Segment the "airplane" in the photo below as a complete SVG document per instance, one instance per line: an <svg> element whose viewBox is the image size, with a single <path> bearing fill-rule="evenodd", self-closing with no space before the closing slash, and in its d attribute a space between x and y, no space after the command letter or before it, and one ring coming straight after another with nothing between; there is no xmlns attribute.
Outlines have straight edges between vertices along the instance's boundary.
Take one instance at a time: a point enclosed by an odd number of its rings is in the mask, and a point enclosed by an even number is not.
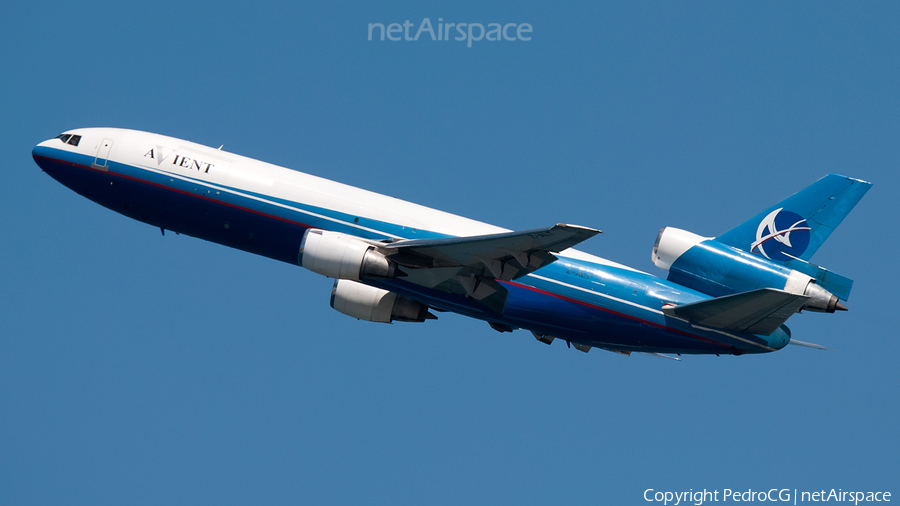
<svg viewBox="0 0 900 506"><path fill-rule="evenodd" d="M644 353L678 360L682 354L740 355L773 352L791 344L824 348L792 338L786 320L802 310L830 313L844 311L853 281L808 261L872 185L868 182L831 173L718 237L705 237L673 227L661 228L652 249L652 262L669 273L665 279L572 248L601 231L568 223L521 231L512 231L376 193L191 142L152 133L116 128L71 129L34 147L33 158L42 171L79 194L117 212L160 229L196 237L299 266L335 280L330 297L330 307L349 316L373 322L422 322L437 318L434 312L453 312L484 321L499 332L528 331L546 345L558 339L584 353L596 348L626 355Z"/></svg>

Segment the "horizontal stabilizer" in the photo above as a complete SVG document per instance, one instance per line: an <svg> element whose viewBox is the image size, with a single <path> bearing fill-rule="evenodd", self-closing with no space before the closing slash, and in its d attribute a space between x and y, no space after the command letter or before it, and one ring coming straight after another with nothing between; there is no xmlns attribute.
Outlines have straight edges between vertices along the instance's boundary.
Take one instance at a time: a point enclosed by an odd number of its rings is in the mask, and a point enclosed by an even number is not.
<svg viewBox="0 0 900 506"><path fill-rule="evenodd" d="M676 357L660 353L652 352L635 352L637 353L664 358L676 361L682 361L681 357Z"/></svg>
<svg viewBox="0 0 900 506"><path fill-rule="evenodd" d="M834 351L834 350L818 344L801 341L799 341L791 338L788 344L806 347L817 349L821 350Z"/></svg>
<svg viewBox="0 0 900 506"><path fill-rule="evenodd" d="M810 297L770 288L765 288L677 306L666 305L661 310L667 315L696 324L730 331L763 335L770 335L774 332L804 305Z"/></svg>
<svg viewBox="0 0 900 506"><path fill-rule="evenodd" d="M842 300L847 300L853 284L853 280L829 270L823 268L814 264L797 260L792 263L791 267L816 279L816 284L827 290Z"/></svg>

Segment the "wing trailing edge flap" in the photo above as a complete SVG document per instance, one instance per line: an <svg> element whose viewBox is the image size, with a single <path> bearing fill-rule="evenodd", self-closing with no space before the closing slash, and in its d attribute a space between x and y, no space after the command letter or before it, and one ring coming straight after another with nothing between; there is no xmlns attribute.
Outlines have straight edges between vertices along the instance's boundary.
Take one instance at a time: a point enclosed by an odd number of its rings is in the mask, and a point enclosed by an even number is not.
<svg viewBox="0 0 900 506"><path fill-rule="evenodd" d="M500 314L505 306L506 290L496 280L507 281L517 279L553 262L558 258L551 254L562 251L602 232L596 229L566 224L558 224L547 228L478 236L445 238L439 239L403 240L378 246L381 251L402 267L407 275L403 280L450 293L463 294L480 302Z"/></svg>
<svg viewBox="0 0 900 506"><path fill-rule="evenodd" d="M441 239L403 240L379 246L401 265L414 268L467 267L481 266L496 279L507 281L521 277L557 259L551 253L563 251L601 232L595 229L573 225L558 224L548 228L478 236L445 238Z"/></svg>
<svg viewBox="0 0 900 506"><path fill-rule="evenodd" d="M664 314L684 320L693 324L737 332L764 335L771 335L806 303L810 297L770 288L765 288L677 306L665 305L662 309Z"/></svg>

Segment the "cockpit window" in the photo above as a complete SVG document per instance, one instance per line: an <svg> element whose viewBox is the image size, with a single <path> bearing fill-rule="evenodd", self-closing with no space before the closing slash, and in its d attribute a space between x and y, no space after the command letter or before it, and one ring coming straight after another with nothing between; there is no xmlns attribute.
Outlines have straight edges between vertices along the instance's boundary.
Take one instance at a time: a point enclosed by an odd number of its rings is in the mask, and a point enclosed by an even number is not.
<svg viewBox="0 0 900 506"><path fill-rule="evenodd" d="M80 141L82 137L81 135L64 134L60 134L54 138L59 139L64 143L74 146L78 146Z"/></svg>

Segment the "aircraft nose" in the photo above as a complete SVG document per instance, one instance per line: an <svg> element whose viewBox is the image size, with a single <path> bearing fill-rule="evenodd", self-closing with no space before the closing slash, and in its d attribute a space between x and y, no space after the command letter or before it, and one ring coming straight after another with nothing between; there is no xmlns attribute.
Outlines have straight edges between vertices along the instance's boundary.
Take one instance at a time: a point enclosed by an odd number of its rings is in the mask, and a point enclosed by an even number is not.
<svg viewBox="0 0 900 506"><path fill-rule="evenodd" d="M60 168L74 163L73 156L76 156L83 147L85 143L82 139L82 131L77 130L63 133L39 143L32 150L32 156L37 165L45 172L53 176Z"/></svg>
<svg viewBox="0 0 900 506"><path fill-rule="evenodd" d="M33 157L37 155L41 152L43 148L50 146L53 141L59 142L58 137L54 138L51 138L43 141L37 144L32 150Z"/></svg>
<svg viewBox="0 0 900 506"><path fill-rule="evenodd" d="M45 166L50 156L50 146L52 142L59 142L58 138L53 138L44 141L36 145L32 150L32 157L35 162L42 170L47 171Z"/></svg>
<svg viewBox="0 0 900 506"><path fill-rule="evenodd" d="M36 162L44 168L40 161L49 158L60 158L56 156L65 153L76 153L83 150L84 144L82 137L84 133L81 129L60 134L53 138L45 140L34 147L32 151L32 155Z"/></svg>

